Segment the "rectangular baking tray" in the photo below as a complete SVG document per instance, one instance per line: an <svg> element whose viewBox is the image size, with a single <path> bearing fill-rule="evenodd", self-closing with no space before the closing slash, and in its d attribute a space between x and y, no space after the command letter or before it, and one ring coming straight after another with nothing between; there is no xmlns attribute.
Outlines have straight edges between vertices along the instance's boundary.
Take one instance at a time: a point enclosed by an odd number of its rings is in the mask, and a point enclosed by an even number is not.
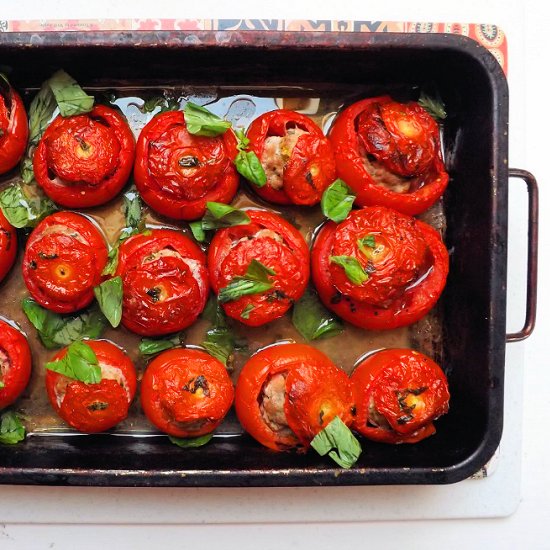
<svg viewBox="0 0 550 550"><path fill-rule="evenodd" d="M385 445L364 441L362 455L354 468L343 471L311 452L306 455L269 452L246 435L224 431L203 448L183 451L162 438L105 435L73 436L66 434L30 437L17 446L0 446L0 479L1 483L115 486L288 486L453 483L471 476L487 462L497 448L502 433L505 336L508 172L507 157L508 91L505 77L494 56L471 39L457 35L427 34L220 31L166 32L0 33L0 60L15 69L13 83L19 90L34 90L60 66L69 71L83 86L91 89L150 88L166 86L250 90L307 90L308 97L333 98L356 89L358 99L367 95L408 94L428 83L440 92L449 113L443 129L444 156L452 180L440 206L446 225L445 241L450 253L450 276L434 318L438 343L433 343L432 323L418 325L415 338L419 349L429 348L446 369L452 394L450 413L437 421L437 434L416 445ZM6 298L0 285L0 306Z"/></svg>

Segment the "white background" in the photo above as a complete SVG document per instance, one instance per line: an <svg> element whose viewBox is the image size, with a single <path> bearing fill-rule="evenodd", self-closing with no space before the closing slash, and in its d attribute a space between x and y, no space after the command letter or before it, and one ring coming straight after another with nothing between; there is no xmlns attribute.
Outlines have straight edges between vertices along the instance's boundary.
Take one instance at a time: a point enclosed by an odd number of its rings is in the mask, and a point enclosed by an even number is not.
<svg viewBox="0 0 550 550"><path fill-rule="evenodd" d="M198 510L193 525L42 525L4 524L7 518L0 517L0 549L87 548L181 548L274 548L365 548L379 546L411 550L422 547L444 548L550 548L547 526L550 515L550 477L547 464L550 450L548 420L550 412L550 374L545 343L550 326L550 317L545 310L550 303L548 287L545 283L549 274L548 248L550 224L546 211L549 203L548 132L550 121L548 102L549 39L545 38L550 12L541 2L461 0L447 6L442 0L377 2L340 0L264 1L217 2L213 0L197 2L136 0L118 3L102 0L80 3L74 0L25 1L5 0L0 3L0 19L56 19L141 17L146 18L260 18L480 22L499 24L507 35L509 48L510 116L510 166L530 169L538 178L541 189L541 217L539 289L539 317L536 333L524 344L514 350L514 357L525 351L523 383L522 469L521 502L514 515L503 519L382 522L327 522L319 524L247 524L246 508L242 510L242 524L208 526L209 507ZM513 245L510 250L510 269L520 280L524 264L524 245L521 238L524 202L520 191L514 193L512 203ZM14 508L32 500L33 494L42 496L48 488L0 488L0 499L11 498ZM514 283L511 296L510 328L518 328L521 312L521 285ZM83 497L82 507L73 513L85 523L87 515L93 515L94 490L77 489ZM303 506L331 508L330 490ZM52 490L54 509L65 515L63 495ZM146 493L140 491L135 498L143 498L144 509L150 504ZM151 510L151 518L157 517L159 510ZM28 516L32 522L32 505Z"/></svg>

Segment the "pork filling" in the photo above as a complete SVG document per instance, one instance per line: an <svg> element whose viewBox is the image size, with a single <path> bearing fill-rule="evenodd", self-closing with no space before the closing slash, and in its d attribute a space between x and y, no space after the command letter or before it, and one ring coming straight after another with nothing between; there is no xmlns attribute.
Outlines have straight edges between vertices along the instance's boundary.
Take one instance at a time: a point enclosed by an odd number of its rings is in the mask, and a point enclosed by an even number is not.
<svg viewBox="0 0 550 550"><path fill-rule="evenodd" d="M284 409L286 394L286 382L287 372L276 374L270 377L264 385L259 398L260 411L264 421L269 428L282 436L290 436L294 434L289 428Z"/></svg>

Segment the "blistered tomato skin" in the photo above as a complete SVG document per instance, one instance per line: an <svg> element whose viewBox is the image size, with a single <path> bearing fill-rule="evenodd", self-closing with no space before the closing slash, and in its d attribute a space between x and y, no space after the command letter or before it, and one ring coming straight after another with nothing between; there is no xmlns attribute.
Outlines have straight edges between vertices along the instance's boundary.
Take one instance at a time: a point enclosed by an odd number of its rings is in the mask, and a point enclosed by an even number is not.
<svg viewBox="0 0 550 550"><path fill-rule="evenodd" d="M23 278L32 297L42 306L57 313L69 313L77 311L89 305L94 298L93 288L103 281L102 273L107 261L108 252L106 243L98 228L84 216L71 212L59 212L46 217L33 231L27 242L23 263Z"/></svg>
<svg viewBox="0 0 550 550"><path fill-rule="evenodd" d="M114 198L120 191L128 180L134 163L135 145L134 138L125 118L115 110L106 106L98 105L89 113L65 118L60 115L48 126L34 154L33 167L35 178L44 191L53 201L67 208L84 208L102 205Z"/></svg>
<svg viewBox="0 0 550 550"><path fill-rule="evenodd" d="M219 361L202 350L190 349L175 349L161 353L147 366L141 385L141 399L143 410L150 421L160 430L175 437L186 438L196 437L210 433L222 422L233 402L234 396L234 388L224 365Z"/></svg>
<svg viewBox="0 0 550 550"><path fill-rule="evenodd" d="M251 186L254 192L267 201L277 204L315 205L319 202L324 191L335 179L336 170L332 146L319 127L307 116L290 110L280 109L263 114L252 122L247 132L247 137L250 141L249 147L259 158L266 173L267 183L263 187Z"/></svg>
<svg viewBox="0 0 550 550"><path fill-rule="evenodd" d="M386 443L415 443L435 433L433 421L448 411L450 398L446 376L438 365L428 357L418 352L408 349L387 349L373 354L361 361L352 374L351 381L355 399L356 415L353 424L354 429L369 439Z"/></svg>
<svg viewBox="0 0 550 550"><path fill-rule="evenodd" d="M312 277L321 299L326 306L345 320L359 327L371 330L385 330L409 325L423 317L436 303L444 289L449 267L448 253L438 233L427 224L384 207L367 207L351 212L346 220L338 225L333 222L326 223L316 236L312 251ZM341 266L331 261L331 257L340 255L353 257L368 276L362 284L356 284L350 280Z"/></svg>
<svg viewBox="0 0 550 550"><path fill-rule="evenodd" d="M236 139L231 129L216 138L193 135L187 131L183 111L172 111L156 115L143 129L138 137L134 174L136 185L144 201L153 209L163 215L174 219L194 220L204 216L207 201L230 203L237 191L239 179L233 161L236 155Z"/></svg>
<svg viewBox="0 0 550 550"><path fill-rule="evenodd" d="M344 109L336 118L329 132L329 137L334 149L338 176L344 180L356 196L355 204L362 206L379 205L389 207L409 215L416 215L426 210L443 194L449 179L442 160L438 126L434 119L417 103L412 102L404 104L395 102L388 95L359 101Z"/></svg>
<svg viewBox="0 0 550 550"><path fill-rule="evenodd" d="M96 355L102 374L101 382L94 384L87 384L47 369L45 382L47 393L50 401L57 414L74 429L86 433L98 433L114 427L127 417L129 407L136 393L137 383L135 367L125 352L111 342L100 340L86 340L85 343L90 346ZM52 361L62 359L68 350L64 348L53 357Z"/></svg>
<svg viewBox="0 0 550 550"><path fill-rule="evenodd" d="M4 174L16 166L24 153L27 145L29 131L28 128L28 121L24 105L20 96L13 88L10 88L6 95L0 95L0 174Z"/></svg>
<svg viewBox="0 0 550 550"><path fill-rule="evenodd" d="M208 264L210 280L214 292L218 293L232 281L235 276L244 276L253 259L273 270L276 274L268 276L273 288L258 294L246 295L234 300L222 304L227 315L249 326L260 326L280 317L286 313L294 301L300 298L304 292L309 278L309 250L306 242L298 230L278 215L270 212L258 210L246 210L252 223L219 230L212 240L208 253ZM242 312L251 308L248 318L242 318Z"/></svg>
<svg viewBox="0 0 550 550"><path fill-rule="evenodd" d="M15 229L6 219L1 210L0 211L0 282L3 280L10 270L14 263L17 253L17 234Z"/></svg>
<svg viewBox="0 0 550 550"><path fill-rule="evenodd" d="M123 304L122 323L127 329L144 336L158 336L182 330L193 324L206 305L209 289L205 256L198 246L182 233L174 230L153 230L148 234L141 234L131 237L122 243L119 250L119 260L116 274L123 278Z"/></svg>
<svg viewBox="0 0 550 550"><path fill-rule="evenodd" d="M19 331L4 321L0 320L0 381L4 384L0 389L0 410L10 405L19 397L26 387L30 378L32 361L30 347L24 335Z"/></svg>
<svg viewBox="0 0 550 550"><path fill-rule="evenodd" d="M311 346L300 344L282 344L268 347L255 354L243 367L236 386L235 405L237 416L244 429L261 444L276 451L309 447L311 440L337 416L348 426L352 421L353 395L347 375L332 363L326 355Z"/></svg>

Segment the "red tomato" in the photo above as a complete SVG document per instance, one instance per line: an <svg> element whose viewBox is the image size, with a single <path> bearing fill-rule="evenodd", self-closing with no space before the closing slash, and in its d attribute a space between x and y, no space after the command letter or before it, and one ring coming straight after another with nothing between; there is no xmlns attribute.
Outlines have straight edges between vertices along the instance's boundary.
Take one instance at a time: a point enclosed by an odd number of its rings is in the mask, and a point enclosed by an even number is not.
<svg viewBox="0 0 550 550"><path fill-rule="evenodd" d="M17 253L17 234L15 229L6 219L1 210L0 211L0 283L10 270L15 260Z"/></svg>
<svg viewBox="0 0 550 550"><path fill-rule="evenodd" d="M23 263L23 277L31 295L41 306L58 313L69 313L82 309L91 303L94 298L93 288L102 282L102 273L107 261L108 252L106 243L99 229L84 216L71 212L59 212L46 217L32 232L27 242Z"/></svg>
<svg viewBox="0 0 550 550"><path fill-rule="evenodd" d="M138 137L134 175L136 185L144 201L156 211L171 218L186 220L198 219L204 215L207 201L230 203L236 193L238 185L238 175L232 161L236 154L236 138L231 130L226 131L223 136L211 137L192 135L187 130L183 113L179 111L170 111L155 116L143 129Z"/></svg>
<svg viewBox="0 0 550 550"><path fill-rule="evenodd" d="M174 230L153 230L148 234L141 234L131 237L122 243L119 250L119 261L116 274L123 278L123 306L122 323L128 329L138 334L148 336L157 336L179 331L193 324L206 305L209 290L205 256L198 246L182 233Z"/></svg>
<svg viewBox="0 0 550 550"><path fill-rule="evenodd" d="M49 399L57 414L74 429L87 433L95 433L104 431L113 427L127 417L129 407L137 390L137 383L135 367L124 351L111 342L102 340L86 340L85 343L95 352L102 374L101 382L94 384L88 384L65 376L50 370L46 371L46 388ZM68 348L64 348L55 355L52 361L61 360L65 355Z"/></svg>
<svg viewBox="0 0 550 550"><path fill-rule="evenodd" d="M379 205L389 207L409 215L416 215L427 209L443 194L449 180L442 160L438 124L418 103L397 103L387 96L360 100L348 107L337 116L329 133L329 138L334 148L338 176L344 180L356 195L356 204L362 206Z"/></svg>
<svg viewBox="0 0 550 550"><path fill-rule="evenodd" d="M4 321L0 320L0 381L3 385L0 389L0 410L14 402L25 389L29 381L31 373L31 365L32 361L30 347L24 335L19 331Z"/></svg>
<svg viewBox="0 0 550 550"><path fill-rule="evenodd" d="M33 166L35 178L46 194L57 203L68 208L84 208L102 205L115 197L126 183L132 170L135 148L134 138L125 118L114 109L97 104L90 113L63 118L60 114L48 127L41 138L34 155Z"/></svg>
<svg viewBox="0 0 550 550"><path fill-rule="evenodd" d="M347 425L351 425L353 403L352 392L347 375L332 363L328 357L313 347L302 344L282 344L268 347L255 354L243 367L236 386L235 405L237 416L244 429L254 438L268 448L279 451L299 446L307 448L313 438L337 416Z"/></svg>
<svg viewBox="0 0 550 550"><path fill-rule="evenodd" d="M222 304L227 315L249 326L260 326L284 315L294 301L300 298L304 292L309 278L309 249L302 235L288 222L278 215L270 212L257 210L246 210L252 222L247 225L236 226L219 230L212 240L208 253L208 261L210 280L213 290L217 293L229 284L235 276L244 276L253 259L276 272L269 277L273 288L261 293L243 296L237 299ZM251 308L248 318L242 318L242 312Z"/></svg>
<svg viewBox="0 0 550 550"><path fill-rule="evenodd" d="M319 202L324 191L335 179L336 170L332 146L321 130L309 117L293 111L281 109L263 114L253 121L247 132L247 136L250 141L249 149L255 153L261 162L267 177L267 183L264 187L251 186L255 192L267 201L279 204L313 205Z"/></svg>
<svg viewBox="0 0 550 550"><path fill-rule="evenodd" d="M371 330L391 329L411 324L423 317L435 304L443 290L448 272L448 253L438 233L430 226L418 220L384 207L368 207L350 212L348 218L338 225L332 222L325 224L316 236L312 251L312 276L320 297L326 306L347 321L357 326ZM346 275L344 268L329 259L335 256L347 256L356 260L363 271L368 274L368 278L360 284L353 283Z"/></svg>
<svg viewBox="0 0 550 550"><path fill-rule="evenodd" d="M388 349L374 353L359 363L351 377L356 407L356 416L352 427L366 437L373 440L388 443L415 443L435 433L434 420L449 410L449 394L446 376L438 365L425 355L409 349Z"/></svg>
<svg viewBox="0 0 550 550"><path fill-rule="evenodd" d="M26 149L29 131L27 117L23 103L19 95L11 87L2 95L0 95L0 174L4 174L16 166Z"/></svg>
<svg viewBox="0 0 550 550"><path fill-rule="evenodd" d="M210 433L222 422L233 402L234 394L233 386L226 369L222 363L204 351L193 349L173 349L160 354L149 364L143 377L141 388L141 399L143 410L150 421L160 430L175 437L186 438L196 437Z"/></svg>

